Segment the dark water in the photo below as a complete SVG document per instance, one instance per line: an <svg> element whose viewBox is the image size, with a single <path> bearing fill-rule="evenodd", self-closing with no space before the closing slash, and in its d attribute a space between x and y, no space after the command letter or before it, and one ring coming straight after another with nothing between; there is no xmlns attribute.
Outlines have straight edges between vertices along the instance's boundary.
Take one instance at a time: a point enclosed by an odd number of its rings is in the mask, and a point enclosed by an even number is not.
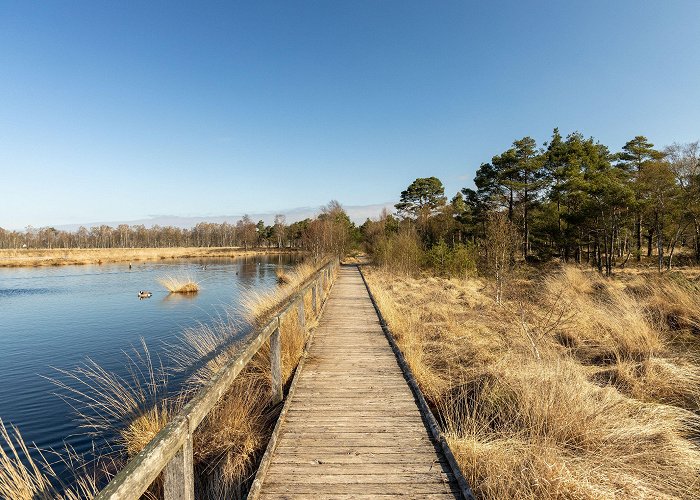
<svg viewBox="0 0 700 500"><path fill-rule="evenodd" d="M276 286L275 270L279 267L290 267L299 257L286 255L225 259L205 259L134 263L131 271L125 263L88 266L0 269L0 418L7 424L17 425L26 442L33 442L41 448L62 448L66 442L80 453L89 450L92 441L78 429L71 407L55 394L57 387L43 377L61 378L54 368L72 369L88 357L115 373L126 375L125 352L139 346L142 337L154 358L164 352L166 342L172 343L185 327L211 322L239 303L243 292L250 289L265 289ZM193 296L169 295L156 280L163 275L189 274L202 285L200 292ZM152 298L141 300L136 296L139 290L153 291Z"/></svg>

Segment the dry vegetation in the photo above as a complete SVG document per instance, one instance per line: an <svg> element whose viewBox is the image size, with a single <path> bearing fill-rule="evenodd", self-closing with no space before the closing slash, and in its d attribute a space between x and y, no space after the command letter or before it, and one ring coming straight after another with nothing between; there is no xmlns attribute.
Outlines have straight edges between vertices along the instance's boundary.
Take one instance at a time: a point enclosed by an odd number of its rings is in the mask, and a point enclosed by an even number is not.
<svg viewBox="0 0 700 500"><path fill-rule="evenodd" d="M278 287L266 292L261 292L253 290L247 292L242 302L242 308L241 313L246 319L252 323L265 319L283 302L310 276L317 270L320 266L307 262L295 266L292 270L282 273L278 273L278 281L280 281L279 275L283 273L283 286Z"/></svg>
<svg viewBox="0 0 700 500"><path fill-rule="evenodd" d="M75 486L46 486L59 480L46 459L38 464L28 459L28 449L17 432L15 442L2 426L0 437L9 448L12 456L0 453L0 497L24 500L50 498L91 498L101 481L123 466L128 459L138 453L181 408L187 400L230 360L237 356L245 342L235 342L245 324L258 324L298 289L320 266L302 263L287 274L289 282L267 293L250 293L241 311L235 311L211 325L203 325L185 330L180 343L171 348L169 364L190 374L182 391L170 395L167 385L167 370L153 360L145 344L128 356L129 376L122 379L89 360L71 372L61 372L56 384L83 422L85 430L95 438L112 438L111 449L89 470L83 466L75 471ZM281 407L271 400L269 341L260 350L194 434L194 452L198 495L202 498L242 498L252 479ZM307 333L299 327L298 309L294 308L281 322L283 383L288 384L301 357ZM310 291L305 294L305 325L314 327ZM162 485L156 482L146 497L158 497Z"/></svg>
<svg viewBox="0 0 700 500"><path fill-rule="evenodd" d="M16 500L78 500L86 498L91 498L97 493L97 476L92 472L87 471L83 464L75 465L76 456L67 450L65 457L59 459L59 464L75 471L79 468L80 478L75 484L68 486L61 483L59 475L55 470L49 457L42 455L40 460L36 461L32 459L27 446L18 430L13 427L9 431L0 419L0 441L7 447L8 452L0 446L0 498Z"/></svg>
<svg viewBox="0 0 700 500"><path fill-rule="evenodd" d="M534 278L516 280L506 287L502 305L496 304L493 283L476 279L464 280L400 276L373 267L365 270L371 289L427 398L435 407L454 453L479 499L700 498L700 371L698 339L700 332L700 282L677 275L660 277L640 273L613 280L573 267L561 267Z"/></svg>
<svg viewBox="0 0 700 500"><path fill-rule="evenodd" d="M270 248L245 250L241 248L225 247L173 247L171 248L115 248L55 249L0 249L0 267L47 266L92 264L99 264L111 262L126 262L183 258L228 257L237 257L251 255L286 253L291 249L282 249Z"/></svg>
<svg viewBox="0 0 700 500"><path fill-rule="evenodd" d="M167 275L158 279L158 282L171 293L185 293L183 294L197 293L200 289L199 283L194 280L194 278L189 275L175 276L177 275Z"/></svg>

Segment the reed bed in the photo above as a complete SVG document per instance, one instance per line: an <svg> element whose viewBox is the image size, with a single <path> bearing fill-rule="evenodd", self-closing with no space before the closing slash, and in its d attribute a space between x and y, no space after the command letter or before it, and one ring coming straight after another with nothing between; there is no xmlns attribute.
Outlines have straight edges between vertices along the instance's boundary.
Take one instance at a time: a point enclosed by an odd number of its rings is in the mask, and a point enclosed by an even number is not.
<svg viewBox="0 0 700 500"><path fill-rule="evenodd" d="M76 248L68 249L0 249L0 267L49 266L99 264L110 262L127 262L146 261L185 258L214 258L225 257L229 258L245 256L290 253L295 251L288 249L266 248L246 250L242 248L228 247L169 247L165 248L88 248L80 249Z"/></svg>
<svg viewBox="0 0 700 500"><path fill-rule="evenodd" d="M285 279L286 283L282 286L266 291L256 291L254 290L247 292L242 302L241 313L247 320L254 324L265 320L277 307L298 290L300 285L304 283L312 274L322 267L313 263L307 262L294 267L292 270L285 272Z"/></svg>
<svg viewBox="0 0 700 500"><path fill-rule="evenodd" d="M556 499L643 498L690 499L700 497L700 450L697 444L700 433L700 365L696 353L688 347L690 339L696 339L700 299L695 283L675 277L658 278L642 275L629 279L607 279L575 267L564 267L514 283L501 305L495 303L489 281L397 276L376 268L367 269L366 276L378 304L429 402L433 405L457 460L479 499Z"/></svg>
<svg viewBox="0 0 700 500"><path fill-rule="evenodd" d="M190 294L199 292L200 288L200 284L194 280L193 276L187 275L183 275L179 276L175 275L167 275L158 279L158 282L171 293L175 293Z"/></svg>

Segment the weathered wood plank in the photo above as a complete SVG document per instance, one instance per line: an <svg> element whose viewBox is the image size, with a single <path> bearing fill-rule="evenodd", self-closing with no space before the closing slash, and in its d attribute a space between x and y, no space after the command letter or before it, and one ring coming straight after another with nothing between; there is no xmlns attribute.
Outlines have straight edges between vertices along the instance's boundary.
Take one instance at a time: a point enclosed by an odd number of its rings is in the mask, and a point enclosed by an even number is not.
<svg viewBox="0 0 700 500"><path fill-rule="evenodd" d="M433 484L439 486L450 483L453 479L452 474L445 474L440 471L420 473L416 472L410 473L373 473L369 470L364 474L357 474L353 475L345 474L334 475L330 474L318 475L311 472L291 476L283 473L273 473L272 467L265 478L266 483L272 484L277 483L290 485L329 484L346 485L361 484L366 485L377 484L381 485L388 484L403 484L408 486L414 484Z"/></svg>
<svg viewBox="0 0 700 500"><path fill-rule="evenodd" d="M404 500L454 500L455 496L451 493L435 493L431 494L427 493L419 494L380 494L376 493L372 494L355 494L351 493L345 494L340 494L336 493L319 495L317 492L312 495L314 500L388 500L400 498ZM309 493L288 493L281 496L277 493L270 494L264 494L259 497L261 499L273 499L278 500L282 498L285 500L294 500L309 499Z"/></svg>
<svg viewBox="0 0 700 500"><path fill-rule="evenodd" d="M401 463L328 463L320 460L316 462L304 462L295 464L285 463L276 463L271 466L268 472L268 477L272 479L276 475L283 475L288 474L300 477L304 475L320 475L327 476L350 475L354 476L371 474L372 475L380 475L431 474L436 471L445 474L451 473L446 463L434 462L419 463L415 462Z"/></svg>
<svg viewBox="0 0 700 500"><path fill-rule="evenodd" d="M285 454L305 455L307 454L330 457L329 456L347 457L358 456L357 457L385 454L391 455L400 454L406 456L430 456L434 459L443 459L436 453L434 448L426 447L422 445L415 445L373 446L369 443L357 446L339 446L329 443L322 445L302 449L285 443L276 447L276 455Z"/></svg>
<svg viewBox="0 0 700 500"><path fill-rule="evenodd" d="M164 475L164 500L194 500L194 479L193 456L193 448L192 435L189 433L182 447L170 461L163 471Z"/></svg>
<svg viewBox="0 0 700 500"><path fill-rule="evenodd" d="M282 450L276 456L276 464L308 464L312 465L323 464L366 464L370 465L375 464L409 464L414 465L415 463L430 464L436 464L447 465L443 458L436 462L435 454L423 453L406 454L398 452L392 453L372 453L339 455L333 452L313 454L311 450L307 451L297 451L293 453L286 453Z"/></svg>
<svg viewBox="0 0 700 500"><path fill-rule="evenodd" d="M413 495L437 494L454 493L452 498L456 498L459 492L453 485L441 483L415 483L408 485L404 483L386 483L382 484L368 483L343 484L333 483L293 484L281 482L271 482L265 484L262 494L277 495L277 498L283 498L287 495L303 495L307 498L314 498L318 495L362 494L374 496L379 495L402 495L409 493Z"/></svg>

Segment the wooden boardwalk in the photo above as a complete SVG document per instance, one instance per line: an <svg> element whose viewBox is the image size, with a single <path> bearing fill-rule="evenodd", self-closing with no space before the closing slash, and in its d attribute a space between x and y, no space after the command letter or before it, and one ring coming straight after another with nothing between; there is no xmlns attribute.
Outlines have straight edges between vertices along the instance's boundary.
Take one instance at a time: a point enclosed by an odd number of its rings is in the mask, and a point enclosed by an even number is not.
<svg viewBox="0 0 700 500"><path fill-rule="evenodd" d="M299 374L279 427L279 433L265 472L261 470L261 487L256 498L282 498L345 499L402 497L443 499L460 497L460 490L440 447L433 442L425 425L419 408L381 326L358 269L354 266L341 268L317 328L304 365Z"/></svg>

